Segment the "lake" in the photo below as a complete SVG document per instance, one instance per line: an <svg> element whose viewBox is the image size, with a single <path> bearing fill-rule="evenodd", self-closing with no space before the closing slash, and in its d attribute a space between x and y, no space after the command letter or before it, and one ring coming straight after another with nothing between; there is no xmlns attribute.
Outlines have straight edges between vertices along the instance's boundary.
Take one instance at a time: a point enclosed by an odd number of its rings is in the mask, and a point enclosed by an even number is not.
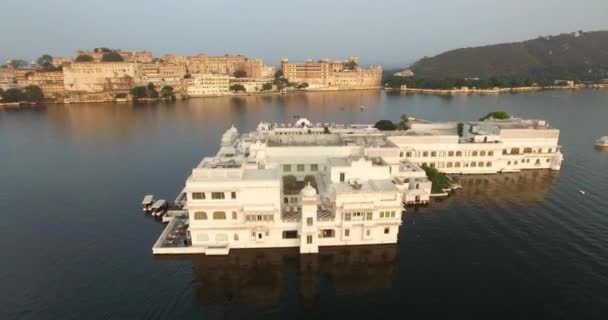
<svg viewBox="0 0 608 320"><path fill-rule="evenodd" d="M608 91L581 90L577 91L552 91L486 96L433 96L363 91L195 99L168 104L74 104L25 109L0 109L0 249L3 257L0 266L0 319L213 319L362 318L403 319L408 318L603 319L608 312L608 152L594 149L593 140L608 134ZM295 114L317 122L372 123L380 119L398 119L402 113L429 120L473 120L498 109L520 117L545 119L561 130L560 141L565 159L561 172L536 171L488 176L468 176L461 178L462 190L427 207L406 211L398 245L323 249L319 255L300 256L297 250L241 250L224 257L153 257L151 247L165 226L141 214L140 201L149 192L171 200L178 194L190 172L203 156L216 153L221 135L232 123L241 132L253 130L260 121L292 121Z"/></svg>

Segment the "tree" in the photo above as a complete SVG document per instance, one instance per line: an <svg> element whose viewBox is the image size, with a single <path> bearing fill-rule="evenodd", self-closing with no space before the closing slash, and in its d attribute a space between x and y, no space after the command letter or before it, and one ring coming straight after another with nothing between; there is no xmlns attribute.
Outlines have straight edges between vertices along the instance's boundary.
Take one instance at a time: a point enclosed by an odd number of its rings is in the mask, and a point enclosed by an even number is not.
<svg viewBox="0 0 608 320"><path fill-rule="evenodd" d="M47 71L55 70L56 69L54 65L52 64L53 60L52 56L48 55L49 54L45 54L43 55L37 59L37 63L40 68Z"/></svg>
<svg viewBox="0 0 608 320"><path fill-rule="evenodd" d="M393 131L397 129L397 127L392 121L388 120L379 120L379 121L375 123L374 127L382 131Z"/></svg>
<svg viewBox="0 0 608 320"><path fill-rule="evenodd" d="M246 88L241 84L235 84L230 86L230 90L236 92L243 91L241 92L246 92Z"/></svg>
<svg viewBox="0 0 608 320"><path fill-rule="evenodd" d="M147 88L144 86L136 86L131 89L131 93L133 97L134 100L136 100L147 97Z"/></svg>
<svg viewBox="0 0 608 320"><path fill-rule="evenodd" d="M147 88L147 95L149 98L158 99L159 97L159 95L156 89L154 84L151 82L149 82Z"/></svg>
<svg viewBox="0 0 608 320"><path fill-rule="evenodd" d="M282 179L283 183L283 190L285 194L294 194L298 192L299 191L298 187L298 182L295 176L291 175L286 175L285 177L284 175Z"/></svg>
<svg viewBox="0 0 608 320"><path fill-rule="evenodd" d="M32 102L39 102L43 100L44 99L44 95L40 87L35 85L29 85L24 88L24 96L25 100Z"/></svg>
<svg viewBox="0 0 608 320"><path fill-rule="evenodd" d="M358 67L358 63L357 62L353 60L349 60L348 62L344 63L344 65L345 69L350 70L354 70Z"/></svg>
<svg viewBox="0 0 608 320"><path fill-rule="evenodd" d="M279 69L275 72L274 77L275 78L281 78L285 75L284 74L282 69Z"/></svg>
<svg viewBox="0 0 608 320"><path fill-rule="evenodd" d="M16 88L11 88L2 92L2 98L4 102L19 102L24 100L24 95L22 91Z"/></svg>
<svg viewBox="0 0 608 320"><path fill-rule="evenodd" d="M311 186L316 189L317 187L317 185L315 177L312 175L306 175L304 178L304 185L307 185L309 182Z"/></svg>
<svg viewBox="0 0 608 320"><path fill-rule="evenodd" d="M299 84L298 83L297 88L302 89L309 87L309 84L306 82L304 82Z"/></svg>
<svg viewBox="0 0 608 320"><path fill-rule="evenodd" d="M9 65L16 69L19 68L23 68L28 66L29 64L24 60L20 59L16 59L14 60L10 60Z"/></svg>
<svg viewBox="0 0 608 320"><path fill-rule="evenodd" d="M400 121L398 125L398 129L401 130L406 130L410 129L409 122L409 118L406 114L402 114L400 117Z"/></svg>
<svg viewBox="0 0 608 320"><path fill-rule="evenodd" d="M119 62L124 61L123 57L118 53L114 51L109 51L111 52L105 52L102 56L101 61L104 62Z"/></svg>
<svg viewBox="0 0 608 320"><path fill-rule="evenodd" d="M457 132L460 137L462 137L463 136L463 132L464 124L461 122L460 121L457 125Z"/></svg>
<svg viewBox="0 0 608 320"><path fill-rule="evenodd" d="M86 55L80 55L76 57L75 62L90 62L94 61L94 58L92 56L88 55L84 54Z"/></svg>
<svg viewBox="0 0 608 320"><path fill-rule="evenodd" d="M192 77L191 74L188 73L184 75L183 78L186 79L190 79Z"/></svg>
<svg viewBox="0 0 608 320"><path fill-rule="evenodd" d="M479 121L483 121L487 119L494 119L503 120L511 118L509 117L511 116L507 113L503 111L493 111L495 112L490 112L485 116L479 119Z"/></svg>
<svg viewBox="0 0 608 320"><path fill-rule="evenodd" d="M452 182L451 182L449 177L444 173L438 171L437 169L423 165L422 168L425 172L427 176L432 183L432 193L442 193L444 189L448 189L452 186Z"/></svg>
<svg viewBox="0 0 608 320"><path fill-rule="evenodd" d="M247 77L247 72L243 70L237 70L233 73L234 77L239 78L243 78Z"/></svg>
<svg viewBox="0 0 608 320"><path fill-rule="evenodd" d="M161 98L172 101L175 100L174 88L171 86L163 86L163 87L160 94Z"/></svg>
<svg viewBox="0 0 608 320"><path fill-rule="evenodd" d="M271 82L270 84L268 81L268 83L264 83L261 90L263 91L267 91L272 90L273 86Z"/></svg>

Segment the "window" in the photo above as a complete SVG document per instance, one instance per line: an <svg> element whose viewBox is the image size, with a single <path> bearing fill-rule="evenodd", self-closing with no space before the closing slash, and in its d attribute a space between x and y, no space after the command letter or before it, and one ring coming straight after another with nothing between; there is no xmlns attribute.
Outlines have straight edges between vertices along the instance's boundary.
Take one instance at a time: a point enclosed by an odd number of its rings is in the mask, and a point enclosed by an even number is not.
<svg viewBox="0 0 608 320"><path fill-rule="evenodd" d="M462 165L461 164L460 162L455 162L455 167L458 168Z"/></svg>
<svg viewBox="0 0 608 320"><path fill-rule="evenodd" d="M367 212L366 215L366 220L372 220L373 216L373 213L371 212Z"/></svg>
<svg viewBox="0 0 608 320"><path fill-rule="evenodd" d="M492 162L487 162L486 165L486 167L491 167L492 166Z"/></svg>
<svg viewBox="0 0 608 320"><path fill-rule="evenodd" d="M345 173L341 172L343 173L340 173L340 182L344 182L345 180Z"/></svg>
<svg viewBox="0 0 608 320"><path fill-rule="evenodd" d="M478 156L478 152L477 151L473 151L472 154L472 156Z"/></svg>
<svg viewBox="0 0 608 320"><path fill-rule="evenodd" d="M222 192L212 192L212 199L216 199L214 200L221 199L225 199L225 194Z"/></svg>
<svg viewBox="0 0 608 320"><path fill-rule="evenodd" d="M448 154L449 157L453 157L454 155L454 151L449 151Z"/></svg>
<svg viewBox="0 0 608 320"><path fill-rule="evenodd" d="M426 157L428 157L428 152L424 151L426 152L423 152L423 156Z"/></svg>
<svg viewBox="0 0 608 320"><path fill-rule="evenodd" d="M519 148L512 148L511 150L511 154L519 154Z"/></svg>
<svg viewBox="0 0 608 320"><path fill-rule="evenodd" d="M231 192L231 199L236 199L236 192Z"/></svg>
<svg viewBox="0 0 608 320"><path fill-rule="evenodd" d="M350 221L351 219L351 213L344 213L344 220L346 221Z"/></svg>
<svg viewBox="0 0 608 320"><path fill-rule="evenodd" d="M484 151L480 151L480 156L485 156L486 154L486 152Z"/></svg>
<svg viewBox="0 0 608 320"><path fill-rule="evenodd" d="M548 151L548 153L552 153L553 149L551 148L549 148Z"/></svg>
<svg viewBox="0 0 608 320"><path fill-rule="evenodd" d="M470 167L476 167L476 162L471 162Z"/></svg>
<svg viewBox="0 0 608 320"><path fill-rule="evenodd" d="M391 218L395 218L396 216L396 211L391 211Z"/></svg>
<svg viewBox="0 0 608 320"><path fill-rule="evenodd" d="M478 165L478 167L484 167L484 162L479 162Z"/></svg>
<svg viewBox="0 0 608 320"><path fill-rule="evenodd" d="M507 165L511 165L511 161L509 161L508 160Z"/></svg>
<svg viewBox="0 0 608 320"><path fill-rule="evenodd" d="M321 237L324 238L331 238L335 237L335 231L332 229L325 229L321 231Z"/></svg>
<svg viewBox="0 0 608 320"><path fill-rule="evenodd" d="M194 215L194 219L197 220L207 220L207 216L206 212L195 212Z"/></svg>
<svg viewBox="0 0 608 320"><path fill-rule="evenodd" d="M310 171L316 172L317 170L318 172L318 165L316 164L311 164L310 167Z"/></svg>
<svg viewBox="0 0 608 320"><path fill-rule="evenodd" d="M494 152L492 151L488 151L487 155L488 153L488 156L493 156Z"/></svg>
<svg viewBox="0 0 608 320"><path fill-rule="evenodd" d="M284 197L284 204L288 204L289 202L289 198L288 197Z"/></svg>
<svg viewBox="0 0 608 320"><path fill-rule="evenodd" d="M436 155L437 155L435 151L434 151L432 152L431 153L431 157L436 157Z"/></svg>
<svg viewBox="0 0 608 320"><path fill-rule="evenodd" d="M384 218L384 211L381 211L379 215L381 217L379 218Z"/></svg>
<svg viewBox="0 0 608 320"><path fill-rule="evenodd" d="M446 168L452 168L453 167L453 163L451 162L447 162L446 166L448 167Z"/></svg>
<svg viewBox="0 0 608 320"><path fill-rule="evenodd" d="M550 161L549 157L548 159L547 157L546 162L549 163Z"/></svg>
<svg viewBox="0 0 608 320"><path fill-rule="evenodd" d="M222 211L215 211L217 212L213 212L213 219L216 220L225 220L226 218L226 213Z"/></svg>
<svg viewBox="0 0 608 320"><path fill-rule="evenodd" d="M232 213L232 219L235 220L237 219L237 213L238 212L234 211Z"/></svg>
<svg viewBox="0 0 608 320"><path fill-rule="evenodd" d="M284 165L283 166L283 171L286 172L291 172L291 165L287 164L286 164Z"/></svg>
<svg viewBox="0 0 608 320"><path fill-rule="evenodd" d="M298 172L302 172L305 171L305 165L303 164L298 164L297 166L297 170Z"/></svg>
<svg viewBox="0 0 608 320"><path fill-rule="evenodd" d="M307 224L308 226L312 226L313 224L313 219L312 217L308 217L307 220Z"/></svg>
<svg viewBox="0 0 608 320"><path fill-rule="evenodd" d="M239 239L239 238L238 234L234 234L234 241L238 241Z"/></svg>
<svg viewBox="0 0 608 320"><path fill-rule="evenodd" d="M389 234L390 228L386 227L385 229L384 227L384 234Z"/></svg>
<svg viewBox="0 0 608 320"><path fill-rule="evenodd" d="M412 157L412 152L406 152L406 157Z"/></svg>
<svg viewBox="0 0 608 320"><path fill-rule="evenodd" d="M350 230L349 229L345 229L344 232L345 237L349 237L350 235Z"/></svg>
<svg viewBox="0 0 608 320"><path fill-rule="evenodd" d="M400 152L399 156L401 159L404 155L404 153L402 152Z"/></svg>
<svg viewBox="0 0 608 320"><path fill-rule="evenodd" d="M192 195L191 194L193 200L204 200L205 198L205 193L203 192L193 192Z"/></svg>
<svg viewBox="0 0 608 320"><path fill-rule="evenodd" d="M307 244L312 244L313 241L312 236L313 235L307 235Z"/></svg>
<svg viewBox="0 0 608 320"><path fill-rule="evenodd" d="M282 235L283 237L283 239L296 239L298 236L297 230L290 230L286 231L283 231Z"/></svg>
<svg viewBox="0 0 608 320"><path fill-rule="evenodd" d="M462 157L462 152L461 151L457 151L456 154L456 156L460 157L461 155Z"/></svg>
<svg viewBox="0 0 608 320"><path fill-rule="evenodd" d="M523 151L523 153L532 153L532 148L524 148Z"/></svg>
<svg viewBox="0 0 608 320"><path fill-rule="evenodd" d="M368 229L366 231L366 236L368 236L369 237L371 233L371 231L372 230Z"/></svg>

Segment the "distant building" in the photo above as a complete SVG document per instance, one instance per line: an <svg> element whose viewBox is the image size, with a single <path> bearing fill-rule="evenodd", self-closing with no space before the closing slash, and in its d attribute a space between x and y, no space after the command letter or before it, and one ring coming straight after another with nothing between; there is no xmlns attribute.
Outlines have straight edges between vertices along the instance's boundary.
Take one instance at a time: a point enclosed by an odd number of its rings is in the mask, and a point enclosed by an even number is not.
<svg viewBox="0 0 608 320"><path fill-rule="evenodd" d="M179 63L157 62L155 63L148 63L140 64L139 67L141 75L138 82L145 85L150 82L154 83L156 85L162 85L167 84L174 85L180 83L188 72L186 65Z"/></svg>
<svg viewBox="0 0 608 320"><path fill-rule="evenodd" d="M66 64L69 63L73 62L73 58L71 57L67 57L56 56L52 57L52 62L53 66L57 67L61 67Z"/></svg>
<svg viewBox="0 0 608 320"><path fill-rule="evenodd" d="M406 77L410 77L414 76L414 72L409 69L404 69L406 70L403 70L394 74L395 76Z"/></svg>
<svg viewBox="0 0 608 320"><path fill-rule="evenodd" d="M25 78L17 81L18 86L23 88L30 85L34 85L40 87L46 99L58 99L63 97L64 91L64 79L62 71L33 71L25 74Z"/></svg>
<svg viewBox="0 0 608 320"><path fill-rule="evenodd" d="M119 53L125 62L151 63L154 58L151 52L147 51L125 51L119 49L115 50L111 50ZM85 50L80 50L80 49L76 52L78 56L83 55L88 55L92 57L94 61L101 62L104 52L101 48L97 48L91 51Z"/></svg>
<svg viewBox="0 0 608 320"><path fill-rule="evenodd" d="M194 74L192 84L188 86L187 91L188 95L194 97L198 96L219 95L229 94L230 81L230 77L228 75L212 74Z"/></svg>
<svg viewBox="0 0 608 320"><path fill-rule="evenodd" d="M63 70L64 78L64 85L66 98L65 102L86 102L113 101L118 94L128 94L135 84L135 80L139 75L137 64L129 62L89 62L87 63L74 63L64 66Z"/></svg>
<svg viewBox="0 0 608 320"><path fill-rule="evenodd" d="M307 83L312 87L319 86L324 86L337 87L343 89L379 88L381 84L382 72L382 68L379 66L367 68L362 68L358 66L358 57L351 57L346 61L335 60L330 62L328 59L322 59L316 62L311 59L307 59L304 63L290 63L286 57L281 62L281 67L283 71L283 76L291 82Z"/></svg>
<svg viewBox="0 0 608 320"><path fill-rule="evenodd" d="M230 85L239 84L244 86L246 90L246 92L258 92L262 91L262 86L267 83L272 83L274 79L272 78L231 78L230 81Z"/></svg>

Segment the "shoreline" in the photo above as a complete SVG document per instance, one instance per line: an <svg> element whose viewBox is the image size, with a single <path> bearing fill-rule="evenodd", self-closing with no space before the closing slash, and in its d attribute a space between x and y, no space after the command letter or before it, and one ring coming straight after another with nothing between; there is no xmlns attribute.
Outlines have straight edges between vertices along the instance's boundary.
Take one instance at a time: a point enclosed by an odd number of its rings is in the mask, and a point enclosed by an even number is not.
<svg viewBox="0 0 608 320"><path fill-rule="evenodd" d="M346 92L351 91L374 90L390 92L394 92L415 93L433 95L493 95L507 93L530 92L560 90L597 90L608 89L608 85L595 85L593 86L581 85L571 87L555 86L533 87L520 87L489 89L434 89L412 88L401 89L395 88L382 87L368 88L330 89L324 88L304 90L300 89L290 90L285 93L277 92L279 91L265 92L237 93L218 95L190 96L184 99L177 99L173 101L180 101L194 99L219 98L232 97L261 96L283 96L292 94L328 92ZM4 103L0 102L0 108L18 108L37 107L45 105L64 105L84 103L112 103L116 104L135 103L166 102L168 101L158 100L142 99L138 101L124 99L103 101L99 100L89 101L70 102L60 101L26 102L12 102Z"/></svg>
<svg viewBox="0 0 608 320"><path fill-rule="evenodd" d="M428 94L435 95L489 95L505 93L530 92L558 90L573 90L596 89L608 89L608 85L595 85L591 86L585 85L576 85L574 86L543 86L521 87L498 88L492 89L435 89L413 88L384 88L388 91L393 91Z"/></svg>

